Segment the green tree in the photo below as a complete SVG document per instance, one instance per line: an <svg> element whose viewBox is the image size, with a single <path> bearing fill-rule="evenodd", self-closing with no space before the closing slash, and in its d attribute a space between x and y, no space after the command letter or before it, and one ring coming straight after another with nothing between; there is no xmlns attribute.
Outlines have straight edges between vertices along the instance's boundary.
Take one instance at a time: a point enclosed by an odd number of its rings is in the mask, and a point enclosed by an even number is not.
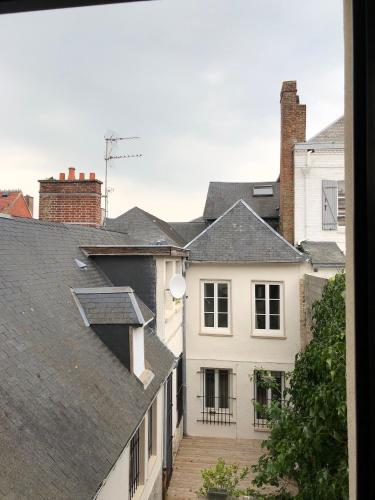
<svg viewBox="0 0 375 500"><path fill-rule="evenodd" d="M256 475L252 484L258 488L248 491L259 499L267 498L284 499L295 497L302 500L336 500L348 498L348 474L345 353L345 274L339 273L327 283L320 300L313 305L313 338L305 351L297 355L294 370L288 377L289 383L284 395L285 402L282 406L276 403L265 409L270 427L270 435L262 445L267 451L253 468ZM274 490L273 494L262 494L266 486L272 485ZM290 494L290 484L294 484L298 489L298 494Z"/></svg>

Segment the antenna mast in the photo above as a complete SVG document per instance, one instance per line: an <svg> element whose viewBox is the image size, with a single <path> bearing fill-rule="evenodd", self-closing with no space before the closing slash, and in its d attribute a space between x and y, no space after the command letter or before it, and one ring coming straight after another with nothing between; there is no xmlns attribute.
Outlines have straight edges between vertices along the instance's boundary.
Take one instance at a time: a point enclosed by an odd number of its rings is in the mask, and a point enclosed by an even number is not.
<svg viewBox="0 0 375 500"><path fill-rule="evenodd" d="M105 137L106 148L105 153L105 175L104 190L105 192L104 197L105 201L103 226L106 226L106 222L108 217L108 195L109 191L108 184L108 168L110 160L124 159L133 158L138 158L144 156L141 154L132 154L116 155L112 155L112 151L111 146L113 144L117 145L118 141L138 139L140 138L136 136L134 137L119 137L112 133L109 137Z"/></svg>

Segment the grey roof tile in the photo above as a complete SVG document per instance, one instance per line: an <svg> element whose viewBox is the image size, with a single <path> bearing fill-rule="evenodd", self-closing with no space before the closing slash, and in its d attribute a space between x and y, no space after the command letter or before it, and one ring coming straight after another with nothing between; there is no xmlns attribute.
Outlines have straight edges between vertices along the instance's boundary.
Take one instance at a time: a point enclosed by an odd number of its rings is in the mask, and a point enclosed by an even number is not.
<svg viewBox="0 0 375 500"><path fill-rule="evenodd" d="M112 285L98 267L79 250L78 245L121 243L127 236L107 231L25 219L0 219L0 414L0 490L5 497L54 500L91 499L125 446L171 368L174 361L173 355L150 330L145 334L145 353L155 377L145 391L140 384L101 341L91 328L85 327L71 291L72 288L106 287ZM75 258L87 263L87 270L78 269Z"/></svg>
<svg viewBox="0 0 375 500"><path fill-rule="evenodd" d="M345 267L345 256L338 246L335 242L307 241L302 241L300 244L302 251L306 253L309 257L313 265L325 267Z"/></svg>
<svg viewBox="0 0 375 500"><path fill-rule="evenodd" d="M210 182L207 195L203 216L204 220L216 219L232 206L236 202L241 199L245 201L259 216L265 219L279 219L279 182L259 182L255 183L245 182ZM258 186L272 186L274 193L272 196L254 196L254 187Z"/></svg>
<svg viewBox="0 0 375 500"><path fill-rule="evenodd" d="M207 227L207 223L203 221L190 221L188 222L169 222L168 224L175 229L175 231L181 235L185 242L185 245L193 239L199 234Z"/></svg>
<svg viewBox="0 0 375 500"><path fill-rule="evenodd" d="M337 143L344 144L344 115L329 125L307 141L307 143Z"/></svg>
<svg viewBox="0 0 375 500"><path fill-rule="evenodd" d="M107 227L109 230L122 232L128 235L128 238L132 240L132 244L155 244L162 243L168 245L184 246L186 242L175 230L175 229L166 222L147 212L137 207L134 207L118 217L114 219L107 219Z"/></svg>
<svg viewBox="0 0 375 500"><path fill-rule="evenodd" d="M90 325L101 324L115 324L138 325L143 325L151 320L154 316L152 312L141 300L130 287L102 287L100 288L84 288L74 289L73 291L79 302L84 312L84 316Z"/></svg>
<svg viewBox="0 0 375 500"><path fill-rule="evenodd" d="M307 258L291 245L261 218L243 200L239 200L233 206L186 246L190 253L189 259L193 261L224 262L277 262L294 263L303 261Z"/></svg>

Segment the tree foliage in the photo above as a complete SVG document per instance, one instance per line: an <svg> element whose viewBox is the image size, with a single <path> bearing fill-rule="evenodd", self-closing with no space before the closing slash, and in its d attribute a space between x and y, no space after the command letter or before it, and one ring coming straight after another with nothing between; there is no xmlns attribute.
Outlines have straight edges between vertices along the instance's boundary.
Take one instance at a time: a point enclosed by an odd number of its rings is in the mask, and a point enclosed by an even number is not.
<svg viewBox="0 0 375 500"><path fill-rule="evenodd" d="M306 500L336 500L348 498L348 466L345 364L345 274L339 273L327 283L321 299L313 305L313 339L304 351L296 356L295 368L289 376L289 383L284 395L285 405L272 404L270 408L265 408L270 426L270 436L262 445L267 451L252 469L256 474L253 484L258 488L249 492L259 499L264 498L291 499L290 484L296 485L298 490L296 498ZM260 493L268 485L273 486L276 493L266 495Z"/></svg>

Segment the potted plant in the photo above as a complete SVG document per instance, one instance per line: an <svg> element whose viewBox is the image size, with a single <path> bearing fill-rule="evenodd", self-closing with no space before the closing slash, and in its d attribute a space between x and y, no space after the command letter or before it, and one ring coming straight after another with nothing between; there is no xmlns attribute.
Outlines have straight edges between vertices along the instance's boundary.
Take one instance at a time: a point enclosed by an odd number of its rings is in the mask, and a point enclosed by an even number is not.
<svg viewBox="0 0 375 500"><path fill-rule="evenodd" d="M212 500L223 500L229 497L239 497L242 493L238 486L239 482L247 477L249 471L248 467L241 468L240 470L238 465L226 465L223 458L219 458L216 464L211 468L201 470L203 484L198 493L199 495L204 496Z"/></svg>

